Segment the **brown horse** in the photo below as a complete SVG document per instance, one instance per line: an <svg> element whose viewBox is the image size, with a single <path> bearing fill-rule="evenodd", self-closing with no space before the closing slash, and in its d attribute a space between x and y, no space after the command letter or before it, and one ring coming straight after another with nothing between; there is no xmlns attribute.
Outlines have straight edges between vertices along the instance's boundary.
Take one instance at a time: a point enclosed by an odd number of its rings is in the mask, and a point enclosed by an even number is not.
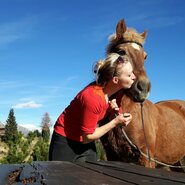
<svg viewBox="0 0 185 185"><path fill-rule="evenodd" d="M146 37L146 31L139 35L135 30L126 28L124 20L122 20L117 24L116 33L111 38L111 40L107 48L107 53L115 52L121 55L128 55L132 60L134 67L134 72L137 78L131 89L125 92L122 98L121 105L124 112L130 112L133 117L132 122L126 127L116 127L101 138L102 143L106 152L107 160L115 160L127 162L135 162L146 167L156 168L156 162L170 164L174 164L181 160L185 155L185 101L176 100L164 101L154 104L150 101L146 100L148 93L150 90L150 83L147 77L144 67L144 61L146 57L146 54L143 48L143 44ZM99 124L104 124L104 121ZM126 139L127 136L130 140ZM126 137L124 134L125 131Z"/></svg>

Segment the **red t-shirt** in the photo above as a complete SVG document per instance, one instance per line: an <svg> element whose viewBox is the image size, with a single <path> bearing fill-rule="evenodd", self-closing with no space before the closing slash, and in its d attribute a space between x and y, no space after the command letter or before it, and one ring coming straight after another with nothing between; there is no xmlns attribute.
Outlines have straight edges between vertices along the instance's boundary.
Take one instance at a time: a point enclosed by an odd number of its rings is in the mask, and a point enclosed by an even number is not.
<svg viewBox="0 0 185 185"><path fill-rule="evenodd" d="M95 131L97 124L100 120L104 118L106 112L109 106L105 99L103 91L101 87L94 85L89 85L77 94L77 96L72 100L70 104L58 118L54 127L54 131L59 134L66 137L76 141L82 142L83 141L82 134L91 134Z"/></svg>

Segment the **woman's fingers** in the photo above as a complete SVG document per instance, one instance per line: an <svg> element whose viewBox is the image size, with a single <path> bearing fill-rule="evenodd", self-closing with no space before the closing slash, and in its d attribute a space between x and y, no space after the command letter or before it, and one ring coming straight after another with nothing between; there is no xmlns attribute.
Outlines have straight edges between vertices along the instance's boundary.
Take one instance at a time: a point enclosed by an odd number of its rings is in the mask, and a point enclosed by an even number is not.
<svg viewBox="0 0 185 185"><path fill-rule="evenodd" d="M120 124L120 123L124 125L125 126L127 126L130 122L132 119L132 115L129 113L123 113L125 114L120 114L116 117L118 120L118 124Z"/></svg>
<svg viewBox="0 0 185 185"><path fill-rule="evenodd" d="M119 108L117 104L116 99L111 99L113 100L109 101L110 107L117 112L118 110L119 112Z"/></svg>

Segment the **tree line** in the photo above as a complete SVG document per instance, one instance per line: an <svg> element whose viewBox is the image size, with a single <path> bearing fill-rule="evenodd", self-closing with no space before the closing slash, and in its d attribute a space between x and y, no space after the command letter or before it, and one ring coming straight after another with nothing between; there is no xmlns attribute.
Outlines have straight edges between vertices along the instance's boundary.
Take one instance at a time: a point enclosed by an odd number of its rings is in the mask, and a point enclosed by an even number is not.
<svg viewBox="0 0 185 185"><path fill-rule="evenodd" d="M47 161L48 159L48 155L50 138L50 134L51 120L49 114L46 112L43 116L41 123L41 133L37 130L33 131L30 131L25 137L21 131L18 131L18 126L16 120L15 114L14 113L14 109L10 109L10 110L5 126L5 133L3 137L2 135L1 141L6 144L7 148L7 152L6 156L2 159L1 158L0 163L7 163L11 164L16 163L28 163L34 161Z"/></svg>

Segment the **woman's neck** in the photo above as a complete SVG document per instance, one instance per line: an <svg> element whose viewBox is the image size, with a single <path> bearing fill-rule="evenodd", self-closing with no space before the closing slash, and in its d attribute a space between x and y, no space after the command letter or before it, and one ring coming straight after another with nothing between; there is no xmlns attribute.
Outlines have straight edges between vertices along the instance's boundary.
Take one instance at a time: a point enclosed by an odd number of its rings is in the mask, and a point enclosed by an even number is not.
<svg viewBox="0 0 185 185"><path fill-rule="evenodd" d="M103 93L104 91L106 101L109 101L109 97L113 95L113 94L117 92L122 88L117 88L119 87L113 84L107 83L105 87L103 89Z"/></svg>

